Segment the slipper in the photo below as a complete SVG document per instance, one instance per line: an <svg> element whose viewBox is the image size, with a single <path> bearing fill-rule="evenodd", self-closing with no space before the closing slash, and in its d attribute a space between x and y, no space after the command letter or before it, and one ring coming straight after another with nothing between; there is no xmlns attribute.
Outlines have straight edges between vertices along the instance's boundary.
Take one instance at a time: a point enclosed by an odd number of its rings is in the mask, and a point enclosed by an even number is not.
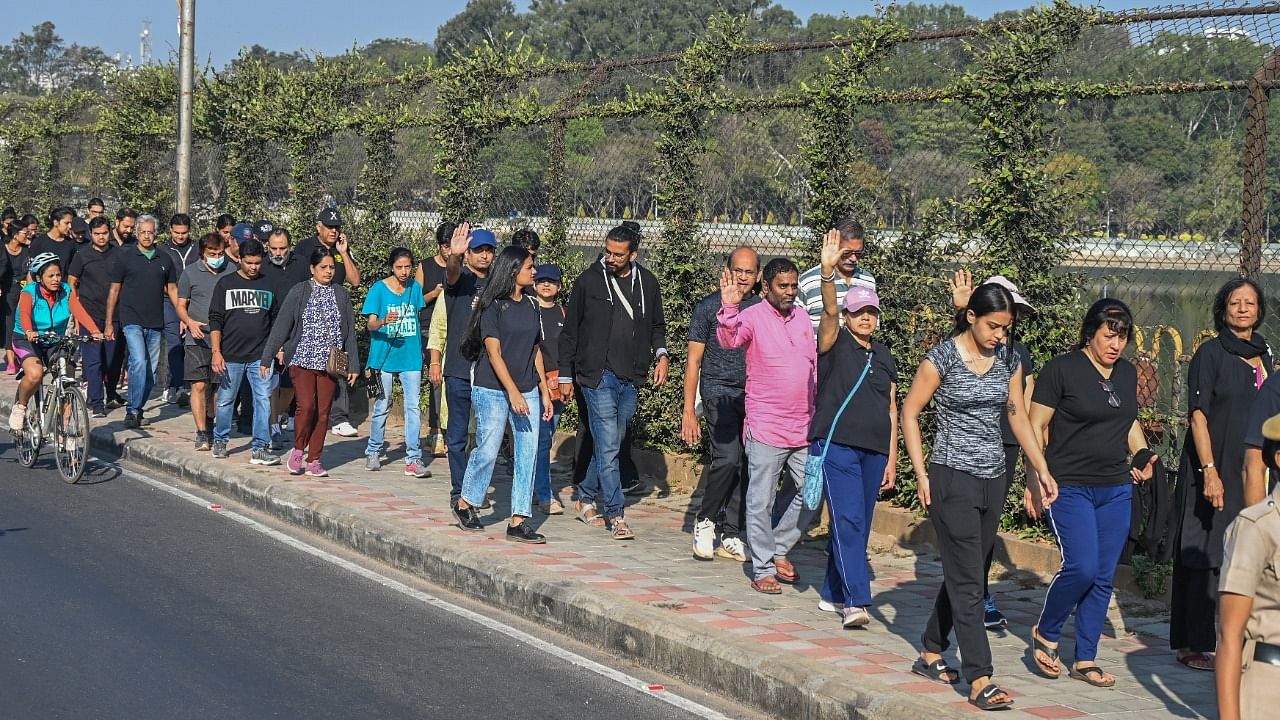
<svg viewBox="0 0 1280 720"><path fill-rule="evenodd" d="M1061 673L1061 668L1057 648L1050 647L1041 637L1038 632L1038 626L1033 626L1030 637L1032 648L1032 658L1040 675L1050 679L1057 679ZM1046 665L1036 654L1038 652L1042 653L1058 664L1057 668Z"/></svg>
<svg viewBox="0 0 1280 720"><path fill-rule="evenodd" d="M1104 679L1106 673L1098 666L1092 665L1077 669L1073 666L1069 668L1069 677L1085 682L1095 687L1108 688L1115 686L1115 681L1114 677L1109 681Z"/></svg>
<svg viewBox="0 0 1280 720"><path fill-rule="evenodd" d="M946 685L954 685L960 683L960 673L946 664L945 660L939 659L931 663L926 663L922 657L918 657L910 669L912 673L925 677L935 682ZM954 674L954 680L946 680L946 674Z"/></svg>
<svg viewBox="0 0 1280 720"><path fill-rule="evenodd" d="M590 526L604 526L605 522L603 516L599 515L594 505L589 503L585 504L578 502L575 510L575 514L578 520Z"/></svg>
<svg viewBox="0 0 1280 720"><path fill-rule="evenodd" d="M771 575L756 579L751 582L751 587L758 592L765 594L777 595L782 593L782 588L779 584L776 577Z"/></svg>
<svg viewBox="0 0 1280 720"><path fill-rule="evenodd" d="M794 583L798 578L798 574L795 569L793 564L785 557L777 557L775 560L775 567L777 580L781 582Z"/></svg>
<svg viewBox="0 0 1280 720"><path fill-rule="evenodd" d="M1003 694L1008 697L1007 693L993 682L982 689L976 697L969 698L968 702L981 710L988 711L1007 709L1013 705L1013 700L1009 699L1002 701L995 701L992 699L999 695Z"/></svg>
<svg viewBox="0 0 1280 720"><path fill-rule="evenodd" d="M1215 668L1215 662L1214 655L1210 653L1195 652L1184 654L1180 654L1176 656L1177 662L1191 669L1201 671L1213 671Z"/></svg>

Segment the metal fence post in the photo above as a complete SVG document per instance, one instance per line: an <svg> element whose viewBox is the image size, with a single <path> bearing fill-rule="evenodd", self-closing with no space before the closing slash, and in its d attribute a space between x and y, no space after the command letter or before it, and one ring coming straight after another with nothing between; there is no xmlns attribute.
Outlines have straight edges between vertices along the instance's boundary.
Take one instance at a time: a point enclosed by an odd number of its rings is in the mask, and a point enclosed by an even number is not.
<svg viewBox="0 0 1280 720"><path fill-rule="evenodd" d="M194 81L194 50L195 0L181 0L179 24L180 38L179 73L180 92L178 118L178 137L176 157L177 163L177 212L189 213L191 206L191 179L190 174L192 150L192 116Z"/></svg>

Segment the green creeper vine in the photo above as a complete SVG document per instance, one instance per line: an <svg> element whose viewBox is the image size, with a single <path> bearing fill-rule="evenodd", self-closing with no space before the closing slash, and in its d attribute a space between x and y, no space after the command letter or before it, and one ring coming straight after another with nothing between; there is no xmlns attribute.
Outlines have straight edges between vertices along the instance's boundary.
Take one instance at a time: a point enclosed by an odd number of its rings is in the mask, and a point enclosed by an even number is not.
<svg viewBox="0 0 1280 720"><path fill-rule="evenodd" d="M170 183L168 174L153 171L169 156L175 145L176 121L171 100L179 92L175 68L169 64L142 67L115 77L108 86L112 97L122 99L100 113L98 122L100 185L114 189L120 205L165 218L173 209L175 188Z"/></svg>

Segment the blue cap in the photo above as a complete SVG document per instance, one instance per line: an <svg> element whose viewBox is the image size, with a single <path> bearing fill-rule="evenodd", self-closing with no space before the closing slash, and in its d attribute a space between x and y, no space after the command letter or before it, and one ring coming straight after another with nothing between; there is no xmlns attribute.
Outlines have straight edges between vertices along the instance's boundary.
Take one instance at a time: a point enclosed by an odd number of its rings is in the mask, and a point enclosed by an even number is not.
<svg viewBox="0 0 1280 720"><path fill-rule="evenodd" d="M235 225L231 232L231 237L239 243L255 238L254 227L251 223L242 222Z"/></svg>
<svg viewBox="0 0 1280 720"><path fill-rule="evenodd" d="M474 250L484 246L488 246L496 249L497 246L496 237L492 231L484 228L475 228L470 231L468 243L468 248Z"/></svg>
<svg viewBox="0 0 1280 720"><path fill-rule="evenodd" d="M534 279L535 283L547 280L558 283L562 283L562 270L556 264L543 264L537 266L535 270Z"/></svg>

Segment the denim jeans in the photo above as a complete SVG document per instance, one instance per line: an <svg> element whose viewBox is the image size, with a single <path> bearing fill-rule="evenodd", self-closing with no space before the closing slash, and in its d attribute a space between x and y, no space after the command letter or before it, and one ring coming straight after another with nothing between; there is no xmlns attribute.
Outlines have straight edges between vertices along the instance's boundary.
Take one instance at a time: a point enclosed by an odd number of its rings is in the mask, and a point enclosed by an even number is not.
<svg viewBox="0 0 1280 720"><path fill-rule="evenodd" d="M555 431L557 427L564 408L564 403L560 401L553 401L554 417L548 421L541 421L539 433L534 482L534 497L540 503L548 502L553 497L550 475L551 449Z"/></svg>
<svg viewBox="0 0 1280 720"><path fill-rule="evenodd" d="M234 405L243 379L247 376L252 395L253 407L253 435L252 448L262 450L268 449L270 445L270 403L272 388L272 377L263 378L260 373L260 362L255 360L247 363L226 362L225 371L221 377L218 388L216 418L213 434L215 442L227 442L230 436Z"/></svg>
<svg viewBox="0 0 1280 720"><path fill-rule="evenodd" d="M163 328L147 328L137 325L123 325L121 330L128 348L128 361L127 365L129 376L127 406L127 412L136 415L141 414L143 406L150 395L155 383L161 345L163 341Z"/></svg>
<svg viewBox="0 0 1280 720"><path fill-rule="evenodd" d="M531 516L531 498L539 432L541 405L540 391L536 388L523 394L529 410L529 415L519 415L513 412L506 391L472 386L471 397L476 419L476 446L469 457L464 476L461 497L469 504L478 508L484 502L497 456L502 444L505 425L510 425L514 440L511 515L527 517Z"/></svg>
<svg viewBox="0 0 1280 720"><path fill-rule="evenodd" d="M380 452L384 441L386 422L389 416L394 377L399 376L403 391L404 420L406 451L406 464L419 464L422 458L420 443L420 397L421 371L411 371L395 373L382 371L379 375L383 390L383 397L375 402L372 412L370 433L365 455L374 455Z"/></svg>
<svg viewBox="0 0 1280 720"><path fill-rule="evenodd" d="M445 376L444 385L447 401L447 414L448 424L444 431L450 475L451 487L450 496L451 502L456 501L461 495L463 480L467 467L466 448L468 444L472 405L471 383L468 379Z"/></svg>
<svg viewBox="0 0 1280 720"><path fill-rule="evenodd" d="M580 502L594 504L606 521L623 515L624 497L621 488L619 457L622 441L637 405L637 387L633 382L619 380L611 371L605 369L597 388L583 387L594 445L593 455L586 477L579 488Z"/></svg>

